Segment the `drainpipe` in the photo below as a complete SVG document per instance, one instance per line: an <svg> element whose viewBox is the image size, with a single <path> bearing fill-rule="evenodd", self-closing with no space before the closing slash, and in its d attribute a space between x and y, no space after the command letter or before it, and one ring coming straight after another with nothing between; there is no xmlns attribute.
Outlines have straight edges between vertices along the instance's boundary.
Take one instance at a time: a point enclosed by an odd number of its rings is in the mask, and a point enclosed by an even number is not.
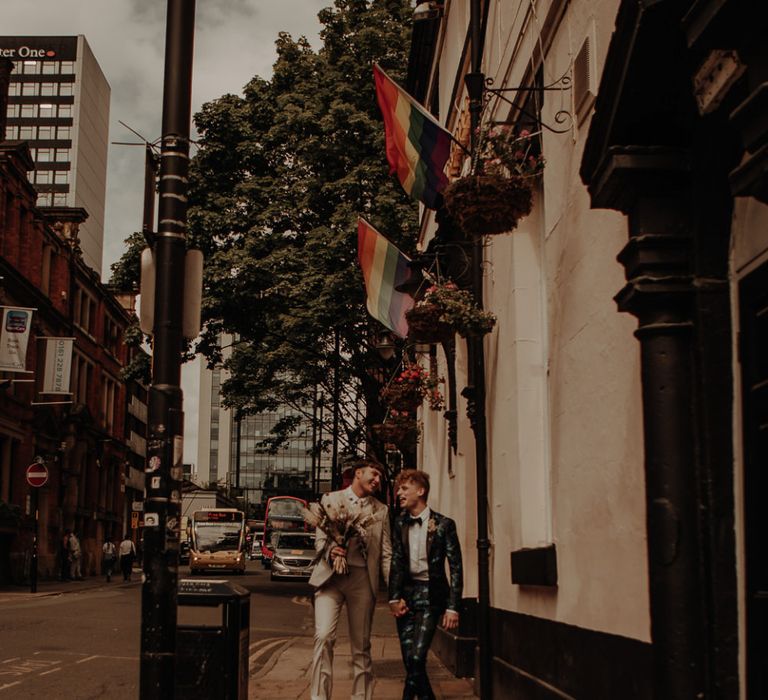
<svg viewBox="0 0 768 700"><path fill-rule="evenodd" d="M478 644L480 697L484 700L492 700L492 652L490 616L490 573L488 527L488 494L485 372L483 336L473 336L468 339L468 385L463 393L468 401L468 414L475 437L475 449L477 504L478 597ZM472 0L470 21L471 43L471 72L464 77L470 102L471 150L473 158L477 147L477 132L481 119L484 77L482 72L483 30L481 15L481 0ZM482 267L483 251L482 238L476 236L473 247L472 270L472 284L474 299L479 308L483 308L483 271Z"/></svg>

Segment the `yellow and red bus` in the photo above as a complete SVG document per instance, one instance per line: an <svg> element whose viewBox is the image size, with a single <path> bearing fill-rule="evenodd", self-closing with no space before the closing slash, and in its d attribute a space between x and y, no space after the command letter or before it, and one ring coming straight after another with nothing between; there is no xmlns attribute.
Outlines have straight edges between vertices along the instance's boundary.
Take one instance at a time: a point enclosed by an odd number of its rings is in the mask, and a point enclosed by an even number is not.
<svg viewBox="0 0 768 700"><path fill-rule="evenodd" d="M192 575L209 571L229 570L244 575L246 566L245 537L245 517L243 511L231 508L215 508L195 511L192 516L190 526L190 553L189 564Z"/></svg>
<svg viewBox="0 0 768 700"><path fill-rule="evenodd" d="M308 506L306 500L291 496L274 496L269 498L266 505L264 525L264 535L262 539L262 563L265 568L269 568L274 554L274 548L277 538L281 532L292 531L303 531L307 529L302 514L302 509Z"/></svg>

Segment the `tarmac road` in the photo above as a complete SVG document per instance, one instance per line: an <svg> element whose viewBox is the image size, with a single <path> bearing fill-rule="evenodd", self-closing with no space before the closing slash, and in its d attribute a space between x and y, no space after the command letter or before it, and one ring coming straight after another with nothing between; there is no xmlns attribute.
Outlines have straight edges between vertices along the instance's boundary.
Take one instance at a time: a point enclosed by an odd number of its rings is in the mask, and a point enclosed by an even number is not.
<svg viewBox="0 0 768 700"><path fill-rule="evenodd" d="M0 589L0 700L13 698L87 700L101 698L134 700L138 697L141 599L140 574L134 571L134 581L128 584L114 579L109 585L101 578L92 577L83 582L43 582L34 596L24 589ZM226 578L251 590L250 671L256 672L296 636L312 636L311 588L304 582L272 582L259 562L250 562L245 576L216 575L210 578ZM188 567L180 567L180 577L188 577Z"/></svg>

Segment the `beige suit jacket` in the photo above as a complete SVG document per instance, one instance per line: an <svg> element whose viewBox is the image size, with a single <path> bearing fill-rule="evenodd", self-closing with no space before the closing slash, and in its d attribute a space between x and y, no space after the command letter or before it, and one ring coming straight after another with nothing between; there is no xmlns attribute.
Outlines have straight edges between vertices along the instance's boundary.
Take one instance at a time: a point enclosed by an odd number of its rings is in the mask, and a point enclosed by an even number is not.
<svg viewBox="0 0 768 700"><path fill-rule="evenodd" d="M385 587L388 583L392 551L391 547L389 513L387 506L370 496L368 506L373 512L373 522L368 526L366 543L368 575L374 597L379 588L379 572L384 576ZM318 588L326 584L331 578L333 571L327 556L322 555L313 570L309 583ZM326 494L321 498L321 503L328 502L335 506L339 505L345 497L345 489ZM328 537L318 528L316 534L316 551L325 552Z"/></svg>

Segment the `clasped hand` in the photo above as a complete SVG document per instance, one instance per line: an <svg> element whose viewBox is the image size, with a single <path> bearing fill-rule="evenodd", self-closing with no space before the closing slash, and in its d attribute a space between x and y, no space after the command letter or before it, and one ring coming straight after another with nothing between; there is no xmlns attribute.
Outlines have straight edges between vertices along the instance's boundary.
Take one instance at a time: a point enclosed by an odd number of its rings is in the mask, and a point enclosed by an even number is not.
<svg viewBox="0 0 768 700"><path fill-rule="evenodd" d="M346 557L348 551L343 547L337 545L330 549L330 555L332 561L339 557Z"/></svg>
<svg viewBox="0 0 768 700"><path fill-rule="evenodd" d="M389 603L391 613L394 617L398 618L403 616L407 613L409 609L404 599L401 598L399 601L393 601Z"/></svg>

